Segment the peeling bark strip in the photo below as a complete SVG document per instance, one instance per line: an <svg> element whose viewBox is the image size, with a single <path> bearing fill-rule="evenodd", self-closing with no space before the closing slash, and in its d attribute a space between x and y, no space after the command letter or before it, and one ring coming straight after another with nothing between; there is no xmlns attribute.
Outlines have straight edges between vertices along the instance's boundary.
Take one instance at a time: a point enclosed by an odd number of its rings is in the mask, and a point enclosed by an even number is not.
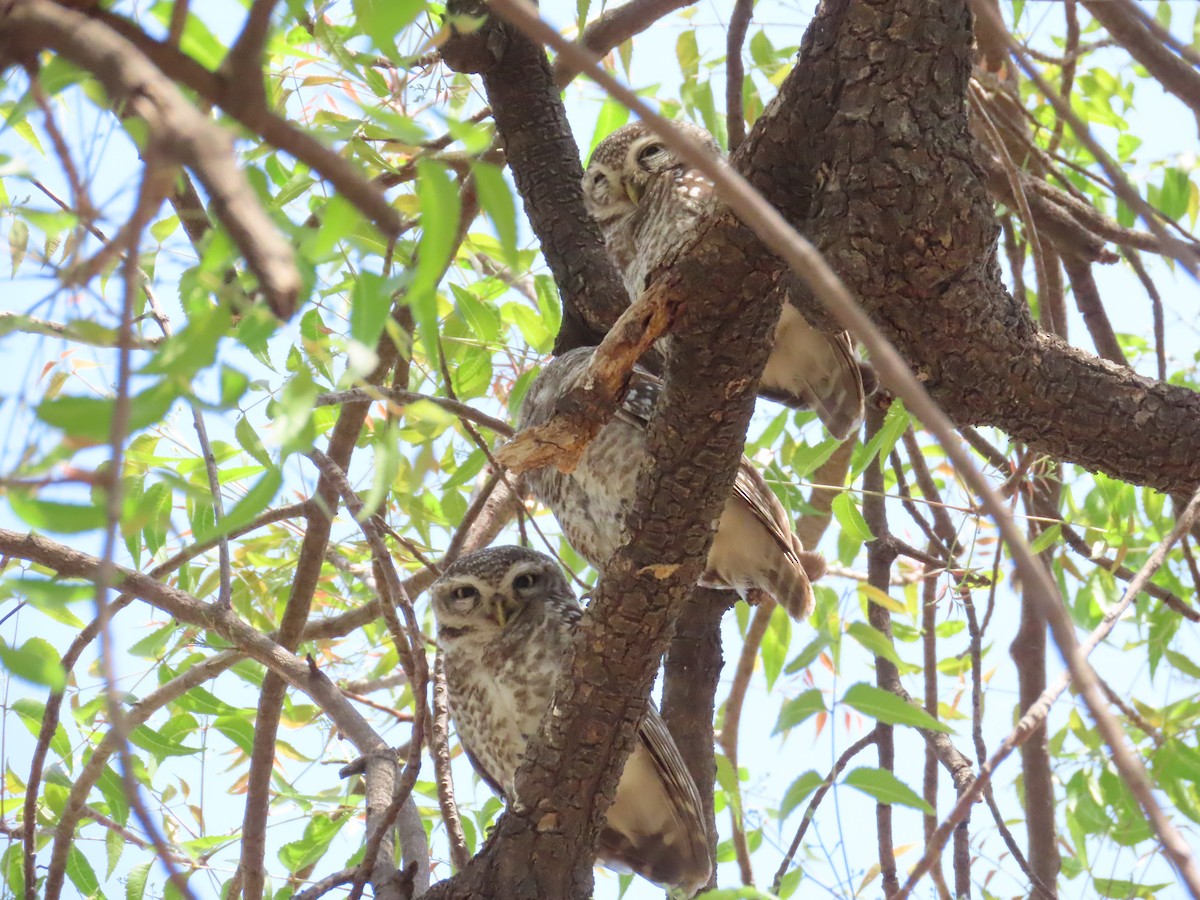
<svg viewBox="0 0 1200 900"><path fill-rule="evenodd" d="M1200 440L1200 394L1136 375L1037 331L1025 304L1014 301L1003 286L996 257L997 226L967 125L966 91L971 68L970 14L961 1L832 2L824 6L805 36L796 67L733 161L737 168L815 244L956 423L998 426L1038 451L1120 479L1169 491L1191 491L1200 481L1200 458L1190 451Z"/></svg>

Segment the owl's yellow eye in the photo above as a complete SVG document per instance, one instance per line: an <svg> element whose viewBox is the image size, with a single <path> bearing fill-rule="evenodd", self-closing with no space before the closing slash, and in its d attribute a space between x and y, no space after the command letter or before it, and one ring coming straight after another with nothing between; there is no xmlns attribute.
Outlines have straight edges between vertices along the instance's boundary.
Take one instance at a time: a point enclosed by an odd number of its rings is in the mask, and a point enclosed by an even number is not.
<svg viewBox="0 0 1200 900"><path fill-rule="evenodd" d="M537 575L530 573L524 573L514 578L513 583L514 590L527 590L533 587L537 582Z"/></svg>
<svg viewBox="0 0 1200 900"><path fill-rule="evenodd" d="M478 596L478 589L469 585L462 585L455 588L451 593L452 600L463 601L472 599Z"/></svg>

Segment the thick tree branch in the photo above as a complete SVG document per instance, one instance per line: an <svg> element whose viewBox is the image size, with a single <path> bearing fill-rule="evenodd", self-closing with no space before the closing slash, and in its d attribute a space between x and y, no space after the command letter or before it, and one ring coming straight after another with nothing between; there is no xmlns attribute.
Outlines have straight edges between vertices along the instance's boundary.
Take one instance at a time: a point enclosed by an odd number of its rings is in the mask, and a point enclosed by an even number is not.
<svg viewBox="0 0 1200 900"><path fill-rule="evenodd" d="M961 4L853 3L829 3L805 36L798 64L733 161L735 165L803 233L810 235L877 325L897 347L933 397L959 425L986 424L1001 428L1038 451L1135 483L1188 492L1200 482L1200 458L1182 450L1200 442L1200 396L1188 389L1150 380L1075 349L1037 330L1024 303L1013 300L1002 287L995 255L996 220L983 187L968 129L965 104L969 48L957 51L956 22L967 15ZM880 40L894 15L915 16L928 26Z"/></svg>

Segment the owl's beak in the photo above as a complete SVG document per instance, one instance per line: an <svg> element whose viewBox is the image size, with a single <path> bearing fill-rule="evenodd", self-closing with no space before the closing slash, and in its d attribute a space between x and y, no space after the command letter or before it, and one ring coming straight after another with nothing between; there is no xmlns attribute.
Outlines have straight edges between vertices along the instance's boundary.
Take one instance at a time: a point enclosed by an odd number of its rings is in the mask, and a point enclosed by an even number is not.
<svg viewBox="0 0 1200 900"><path fill-rule="evenodd" d="M514 619L518 611L518 604L514 602L510 602L507 598L492 596L490 605L493 617L502 630L506 628L508 623Z"/></svg>
<svg viewBox="0 0 1200 900"><path fill-rule="evenodd" d="M639 203L645 189L645 185L634 179L624 179L623 184L627 195L635 205Z"/></svg>

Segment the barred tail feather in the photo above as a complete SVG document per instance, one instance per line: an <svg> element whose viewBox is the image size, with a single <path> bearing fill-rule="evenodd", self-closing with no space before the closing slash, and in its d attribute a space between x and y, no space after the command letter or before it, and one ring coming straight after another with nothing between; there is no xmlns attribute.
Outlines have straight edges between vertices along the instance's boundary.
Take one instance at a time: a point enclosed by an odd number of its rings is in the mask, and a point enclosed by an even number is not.
<svg viewBox="0 0 1200 900"><path fill-rule="evenodd" d="M803 622L812 611L814 604L814 595L809 574L805 567L797 560L781 554L776 566L762 574L765 588L793 619ZM811 565L812 560L820 560L822 573L825 562L817 554L805 553Z"/></svg>

